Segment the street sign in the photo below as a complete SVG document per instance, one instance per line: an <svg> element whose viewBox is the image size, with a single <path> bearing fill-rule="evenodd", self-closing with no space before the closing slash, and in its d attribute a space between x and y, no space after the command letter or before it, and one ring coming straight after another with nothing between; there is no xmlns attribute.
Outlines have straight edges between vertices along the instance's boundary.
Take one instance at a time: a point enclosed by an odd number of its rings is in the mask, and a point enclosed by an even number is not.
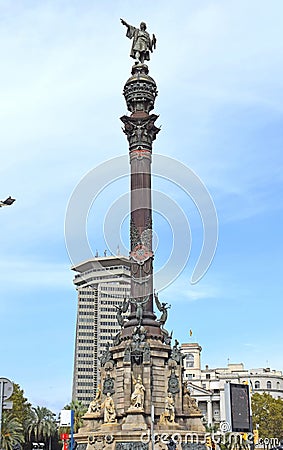
<svg viewBox="0 0 283 450"><path fill-rule="evenodd" d="M4 401L3 404L3 409L12 409L13 407L13 401Z"/></svg>
<svg viewBox="0 0 283 450"><path fill-rule="evenodd" d="M239 432L247 433L252 431L251 412L250 401L250 397L249 386L245 384L238 384L228 382L224 385L225 399L225 405L226 417L225 422L228 427L226 431Z"/></svg>
<svg viewBox="0 0 283 450"><path fill-rule="evenodd" d="M61 410L60 417L60 426L71 426L71 410Z"/></svg>
<svg viewBox="0 0 283 450"><path fill-rule="evenodd" d="M60 439L63 440L68 440L69 438L69 433L63 433L61 434L60 435Z"/></svg>
<svg viewBox="0 0 283 450"><path fill-rule="evenodd" d="M11 397L11 396L13 393L13 383L9 380L6 378L0 378L0 388L0 392L3 392L3 399L6 400ZM3 385L3 388L2 386L1 385ZM1 388L2 387L2 389Z"/></svg>

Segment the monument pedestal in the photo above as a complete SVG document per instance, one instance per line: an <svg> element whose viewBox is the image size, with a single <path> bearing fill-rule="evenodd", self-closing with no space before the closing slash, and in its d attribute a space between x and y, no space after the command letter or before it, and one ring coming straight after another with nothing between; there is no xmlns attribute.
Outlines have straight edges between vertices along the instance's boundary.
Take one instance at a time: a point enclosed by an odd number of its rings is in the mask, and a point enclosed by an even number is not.
<svg viewBox="0 0 283 450"><path fill-rule="evenodd" d="M101 412L88 413L83 417L84 425L75 436L75 441L85 446L80 450L95 450L102 445L101 438L103 442L103 449L110 450L149 450L151 440L152 422L152 405L154 405L154 422L153 427L156 441L155 450L168 450L167 444L161 442L163 436L171 437L177 434L183 443L193 443L197 439L200 444L199 450L203 450L205 429L202 420L202 416L197 407L195 400L190 397L188 390L184 388L182 381L183 361L177 340L173 347L163 342L161 337L155 339L147 333L146 327L140 327L131 337L122 339L119 345L108 349L108 354L103 356L101 370L102 398L97 397L101 405ZM105 417L103 411L105 402L110 396L113 401L117 423L104 423ZM170 411L174 413L174 421L170 424ZM186 446L176 450L190 450L190 446ZM169 420L162 423L164 417ZM142 404L136 408L135 404Z"/></svg>
<svg viewBox="0 0 283 450"><path fill-rule="evenodd" d="M140 411L140 412L129 409L126 416L125 421L121 426L122 430L130 430L134 431L141 430L145 430L149 427L146 423L144 415L142 411Z"/></svg>

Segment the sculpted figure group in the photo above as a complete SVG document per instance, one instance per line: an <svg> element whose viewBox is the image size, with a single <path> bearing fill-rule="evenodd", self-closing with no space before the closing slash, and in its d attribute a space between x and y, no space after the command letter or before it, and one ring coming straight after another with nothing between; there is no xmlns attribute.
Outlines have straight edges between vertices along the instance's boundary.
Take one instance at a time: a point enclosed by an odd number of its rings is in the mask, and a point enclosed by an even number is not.
<svg viewBox="0 0 283 450"><path fill-rule="evenodd" d="M142 379L140 375L137 376L137 380L132 374L133 386L134 384L134 390L131 396L131 407L133 408L137 408L142 409L144 405L144 400L145 388L142 382Z"/></svg>
<svg viewBox="0 0 283 450"><path fill-rule="evenodd" d="M100 384L97 389L96 395L95 397L91 402L88 409L87 413L96 413L94 414L100 413L101 410L104 410L104 423L111 423L116 422L116 414L114 401L112 397L110 392L107 393L105 398L103 402L101 402L101 391Z"/></svg>
<svg viewBox="0 0 283 450"><path fill-rule="evenodd" d="M95 413L100 412L101 406L101 387L102 386L98 385L95 398L92 400L89 406L87 413Z"/></svg>
<svg viewBox="0 0 283 450"><path fill-rule="evenodd" d="M116 415L114 402L112 397L111 396L110 392L108 392L104 401L101 405L101 408L104 409L104 423L111 423L116 422Z"/></svg>

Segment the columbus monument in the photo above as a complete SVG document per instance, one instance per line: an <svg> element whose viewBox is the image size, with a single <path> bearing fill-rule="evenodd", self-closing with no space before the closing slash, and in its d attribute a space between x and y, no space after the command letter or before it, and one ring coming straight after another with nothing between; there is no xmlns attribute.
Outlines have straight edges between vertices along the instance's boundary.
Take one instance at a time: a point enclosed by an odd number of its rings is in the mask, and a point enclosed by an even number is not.
<svg viewBox="0 0 283 450"><path fill-rule="evenodd" d="M178 340L172 341L172 334L165 329L170 305L161 301L154 290L153 267L151 185L152 144L160 130L155 124L158 116L152 112L157 94L157 87L154 79L150 76L148 67L144 62L150 60L150 56L156 47L156 39L154 35L150 36L143 21L138 29L121 18L121 22L126 28L126 36L132 41L130 56L135 60L130 77L125 84L123 94L130 114L121 117L124 126L123 130L128 140L131 181L130 241L131 283L131 294L117 310L117 319L121 329L100 357L100 386L84 417L84 425L74 437L78 444L85 445L87 450L105 449L110 450L146 450L153 447L159 450L204 448L203 439L205 431L202 421L202 415L182 378L183 372L183 360ZM171 439L177 433L179 439ZM157 317L154 311L154 305L157 312ZM159 437L166 435L164 440Z"/></svg>

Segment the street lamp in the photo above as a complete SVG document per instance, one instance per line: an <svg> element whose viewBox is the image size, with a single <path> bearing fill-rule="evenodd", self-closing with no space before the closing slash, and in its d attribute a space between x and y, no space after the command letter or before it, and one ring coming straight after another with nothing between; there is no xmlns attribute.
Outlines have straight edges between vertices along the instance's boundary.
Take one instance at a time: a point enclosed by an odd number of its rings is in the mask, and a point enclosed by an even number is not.
<svg viewBox="0 0 283 450"><path fill-rule="evenodd" d="M10 195L6 200L2 201L1 199L0 202L0 207L9 206L10 206L14 203L16 199L13 199Z"/></svg>

